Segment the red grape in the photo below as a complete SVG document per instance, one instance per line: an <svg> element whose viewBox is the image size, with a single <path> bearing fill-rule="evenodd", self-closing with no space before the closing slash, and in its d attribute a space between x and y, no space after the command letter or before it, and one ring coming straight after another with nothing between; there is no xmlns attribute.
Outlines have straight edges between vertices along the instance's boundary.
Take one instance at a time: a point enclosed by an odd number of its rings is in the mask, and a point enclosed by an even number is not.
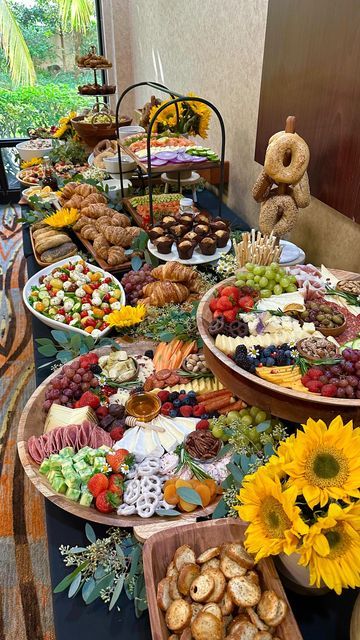
<svg viewBox="0 0 360 640"><path fill-rule="evenodd" d="M78 384L80 383L82 379L80 374L76 373L73 379L74 382Z"/></svg>
<svg viewBox="0 0 360 640"><path fill-rule="evenodd" d="M50 400L45 400L43 404L43 407L45 411L49 411L50 408L52 404L52 401Z"/></svg>
<svg viewBox="0 0 360 640"><path fill-rule="evenodd" d="M68 397L66 395L62 395L60 396L60 400L62 403L66 403L68 401Z"/></svg>
<svg viewBox="0 0 360 640"><path fill-rule="evenodd" d="M90 384L87 382L82 382L80 386L82 390L83 391L85 392L86 391L90 388Z"/></svg>

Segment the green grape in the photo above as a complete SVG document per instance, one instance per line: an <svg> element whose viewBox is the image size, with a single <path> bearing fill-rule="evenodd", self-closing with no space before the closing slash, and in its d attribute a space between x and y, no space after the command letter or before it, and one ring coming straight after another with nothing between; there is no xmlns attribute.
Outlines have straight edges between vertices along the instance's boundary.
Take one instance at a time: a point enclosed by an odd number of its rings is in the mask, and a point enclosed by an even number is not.
<svg viewBox="0 0 360 640"><path fill-rule="evenodd" d="M260 291L260 287L261 288L259 283L255 283L253 287L254 290L259 291Z"/></svg>
<svg viewBox="0 0 360 640"><path fill-rule="evenodd" d="M270 298L272 294L272 291L268 289L262 289L261 288L260 293L261 298Z"/></svg>
<svg viewBox="0 0 360 640"><path fill-rule="evenodd" d="M271 292L276 284L276 281L274 280L269 280L268 282L267 289L271 290Z"/></svg>
<svg viewBox="0 0 360 640"><path fill-rule="evenodd" d="M296 284L297 282L296 276L290 275L289 278L290 282Z"/></svg>
<svg viewBox="0 0 360 640"><path fill-rule="evenodd" d="M290 284L286 289L286 291L289 293L298 291L297 290L297 286L294 284Z"/></svg>
<svg viewBox="0 0 360 640"><path fill-rule="evenodd" d="M255 424L257 425L267 420L267 415L265 411L261 410L257 412L257 413L255 416ZM271 425L269 425L269 429L271 429Z"/></svg>
<svg viewBox="0 0 360 640"><path fill-rule="evenodd" d="M212 430L212 435L217 438L222 438L223 436L223 430L221 426L215 426Z"/></svg>
<svg viewBox="0 0 360 640"><path fill-rule="evenodd" d="M253 288L255 284L255 281L252 279L248 279L246 282L246 286L251 287Z"/></svg>
<svg viewBox="0 0 360 640"><path fill-rule="evenodd" d="M260 441L260 435L257 430L256 427L252 427L254 428L249 429L249 436L253 443L256 443Z"/></svg>
<svg viewBox="0 0 360 640"><path fill-rule="evenodd" d="M245 267L248 271L252 272L254 271L255 265L251 263L247 263L246 262Z"/></svg>
<svg viewBox="0 0 360 640"><path fill-rule="evenodd" d="M239 414L241 417L245 415L248 415L249 413L249 409L247 408L243 408L245 409L240 410Z"/></svg>
<svg viewBox="0 0 360 640"><path fill-rule="evenodd" d="M231 423L231 421L236 420L238 419L240 414L236 411L230 411L227 415L227 416Z"/></svg>
<svg viewBox="0 0 360 640"><path fill-rule="evenodd" d="M259 275L261 276L265 274L265 267L263 266L256 265L253 270L254 274Z"/></svg>
<svg viewBox="0 0 360 640"><path fill-rule="evenodd" d="M283 277L280 281L280 285L285 289L290 285L290 281L289 278L285 277Z"/></svg>
<svg viewBox="0 0 360 640"><path fill-rule="evenodd" d="M253 422L252 416L250 415L245 415L241 417L241 422L244 427L249 427Z"/></svg>
<svg viewBox="0 0 360 640"><path fill-rule="evenodd" d="M248 276L248 273L244 271L241 271L236 274L236 277L238 280L245 281Z"/></svg>
<svg viewBox="0 0 360 640"><path fill-rule="evenodd" d="M261 412L261 409L260 408L256 406L252 406L249 411L249 412L252 417L255 417L260 410Z"/></svg>
<svg viewBox="0 0 360 640"><path fill-rule="evenodd" d="M259 275L254 275L254 281L255 283L259 283L261 279L261 276Z"/></svg>
<svg viewBox="0 0 360 640"><path fill-rule="evenodd" d="M270 264L270 268L276 271L279 269L279 264L274 262L273 262Z"/></svg>
<svg viewBox="0 0 360 640"><path fill-rule="evenodd" d="M280 283L281 277L282 279L282 275L280 273L276 273L275 276L275 278L274 278L277 283Z"/></svg>
<svg viewBox="0 0 360 640"><path fill-rule="evenodd" d="M281 295L283 292L283 288L279 285L281 284L276 284L273 290L274 294L277 295Z"/></svg>
<svg viewBox="0 0 360 640"><path fill-rule="evenodd" d="M269 281L265 276L261 277L259 283L261 288L263 289L268 287L268 283Z"/></svg>

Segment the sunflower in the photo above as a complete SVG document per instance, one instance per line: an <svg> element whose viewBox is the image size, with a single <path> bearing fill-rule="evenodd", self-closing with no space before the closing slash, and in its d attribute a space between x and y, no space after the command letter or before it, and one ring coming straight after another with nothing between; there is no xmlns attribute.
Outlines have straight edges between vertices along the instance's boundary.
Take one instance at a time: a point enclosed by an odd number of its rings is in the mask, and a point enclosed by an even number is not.
<svg viewBox="0 0 360 640"><path fill-rule="evenodd" d="M289 476L288 485L294 486L299 494L303 494L306 501L311 508L318 504L322 507L326 505L330 498L347 500L349 496L359 498L360 476L360 430L353 430L352 421L344 425L341 417L337 416L330 424L328 428L322 420L315 421L310 418L303 427L304 431L298 431L292 447L293 460L285 465L284 469Z"/></svg>
<svg viewBox="0 0 360 640"><path fill-rule="evenodd" d="M267 476L274 478L277 477L281 479L285 477L286 473L284 469L286 464L290 463L293 459L292 449L295 439L295 435L293 434L281 442L280 442L275 454L270 457L266 465Z"/></svg>
<svg viewBox="0 0 360 640"><path fill-rule="evenodd" d="M311 526L308 532L304 537L302 546L298 551L300 555L299 565L309 566L310 574L310 584L320 587L322 581L331 589L340 595L343 588L349 587L354 588L360 586L360 568L359 564L360 548L360 507L359 503L353 503L343 509L337 504L331 503L326 516L318 518L317 522Z"/></svg>
<svg viewBox="0 0 360 640"><path fill-rule="evenodd" d="M235 507L242 519L250 523L247 528L245 545L248 551L256 555L256 562L263 558L273 554L276 555L282 552L289 554L296 550L300 536L305 534L308 530L308 526L304 523L300 516L300 510L295 504L297 492L295 488L291 487L283 491L279 480L268 477L265 467L260 467L256 473L251 476L249 480L245 479L238 498L242 504Z"/></svg>
<svg viewBox="0 0 360 640"><path fill-rule="evenodd" d="M156 119L153 129L156 131L159 123L165 127L176 126L177 120L176 108L175 104L169 104L159 115ZM165 105L167 105L169 101L163 101L159 106L154 105L150 111L149 118L149 123L153 117L157 114L158 110ZM182 106L178 102L179 118L181 118L182 112Z"/></svg>
<svg viewBox="0 0 360 640"><path fill-rule="evenodd" d="M41 164L42 164L43 160L43 158L33 158L30 160L21 162L21 169L24 169Z"/></svg>
<svg viewBox="0 0 360 640"><path fill-rule="evenodd" d="M137 324L141 323L144 319L146 315L146 309L144 305L137 305L137 307L128 306L124 306L119 310L112 311L108 316L107 321L109 325L119 328L128 327Z"/></svg>
<svg viewBox="0 0 360 640"><path fill-rule="evenodd" d="M60 125L52 136L54 138L61 138L68 130L68 126L67 124L64 124Z"/></svg>
<svg viewBox="0 0 360 640"><path fill-rule="evenodd" d="M44 218L44 223L45 223L52 227L60 228L73 225L78 219L80 214L78 210L74 208L69 209L67 208L61 208L55 212L55 213Z"/></svg>

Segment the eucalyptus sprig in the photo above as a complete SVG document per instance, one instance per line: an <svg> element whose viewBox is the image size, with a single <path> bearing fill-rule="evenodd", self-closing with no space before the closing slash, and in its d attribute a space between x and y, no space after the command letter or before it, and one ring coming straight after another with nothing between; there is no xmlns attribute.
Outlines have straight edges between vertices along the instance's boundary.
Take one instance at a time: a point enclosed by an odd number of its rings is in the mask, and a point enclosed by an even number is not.
<svg viewBox="0 0 360 640"><path fill-rule="evenodd" d="M123 589L129 599L134 601L135 613L138 618L147 608L147 603L142 558L142 545L128 532L119 528L108 529L104 538L98 540L92 526L86 522L85 531L86 536L90 544L86 547L72 547L61 545L60 550L66 566L76 566L75 570L63 578L55 588L53 593L59 593L68 589L68 597L71 598L80 593L86 606L99 598L108 605L109 611L113 609L117 603Z"/></svg>
<svg viewBox="0 0 360 640"><path fill-rule="evenodd" d="M72 360L80 355L84 355L95 348L106 346L110 346L117 350L121 349L120 345L114 340L110 338L102 338L97 341L90 335L86 336L76 333L71 333L58 330L52 330L51 333L53 340L49 338L39 338L35 340L39 353L47 357L56 356L54 360L39 367L49 366L58 360L62 364Z"/></svg>
<svg viewBox="0 0 360 640"><path fill-rule="evenodd" d="M203 344L199 335L196 321L196 317L198 302L190 303L185 309L182 305L169 304L161 308L151 306L148 310L148 314L144 321L133 330L136 336L142 335L147 338L162 342L169 342L176 338L183 341L196 340L199 348Z"/></svg>

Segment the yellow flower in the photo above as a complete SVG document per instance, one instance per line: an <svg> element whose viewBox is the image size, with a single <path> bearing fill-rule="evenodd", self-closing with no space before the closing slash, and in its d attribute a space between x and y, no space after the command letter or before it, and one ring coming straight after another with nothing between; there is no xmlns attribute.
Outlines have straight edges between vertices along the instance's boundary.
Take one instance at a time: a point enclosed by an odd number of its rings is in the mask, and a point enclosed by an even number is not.
<svg viewBox="0 0 360 640"><path fill-rule="evenodd" d="M200 102L194 101L187 101L186 104L191 108L194 113L201 116L202 115L207 115L210 119L211 113L211 111L208 106ZM192 97L197 98L196 94L189 92L186 97Z"/></svg>
<svg viewBox="0 0 360 640"><path fill-rule="evenodd" d="M288 485L295 487L298 494L302 494L309 506L313 509L318 503L322 507L326 505L330 498L347 500L349 496L359 498L360 476L360 430L354 430L351 422L344 425L341 417L337 416L330 424L328 428L322 420L315 421L310 418L303 427L304 431L298 431L292 446L292 452L293 460L285 465L284 469L289 476Z"/></svg>
<svg viewBox="0 0 360 640"><path fill-rule="evenodd" d="M60 138L65 134L68 129L68 125L66 124L64 124L60 126L59 127L56 131L52 136L54 138Z"/></svg>
<svg viewBox="0 0 360 640"><path fill-rule="evenodd" d="M320 517L315 524L311 526L308 533L304 537L302 546L299 550L300 556L299 564L310 567L310 584L320 587L322 581L330 588L340 595L343 588L349 587L354 588L360 586L360 567L359 563L360 551L360 503L353 503L343 509L338 504L332 503L329 507L328 514L324 517Z"/></svg>
<svg viewBox="0 0 360 640"><path fill-rule="evenodd" d="M160 123L166 126L176 126L177 122L176 108L175 104L171 104L162 111L156 119L153 129L155 131L157 128L157 124ZM149 122L153 118L161 107L167 104L170 101L164 101L158 106L153 106L151 110L150 109ZM183 110L181 104L182 103L178 103L179 117L179 121Z"/></svg>
<svg viewBox="0 0 360 640"><path fill-rule="evenodd" d="M250 523L247 527L245 545L249 552L256 555L256 562L265 557L283 552L290 554L296 550L300 537L308 531L308 527L300 517L300 510L295 504L297 492L295 488L291 487L283 491L279 480L270 478L267 474L266 466L260 467L254 475L245 477L244 482L239 494L240 506L235 507L242 519Z"/></svg>
<svg viewBox="0 0 360 640"><path fill-rule="evenodd" d="M59 119L59 124L61 125L65 124L69 124L70 120L74 118L77 114L76 111L72 111L67 115L69 116L65 116Z"/></svg>
<svg viewBox="0 0 360 640"><path fill-rule="evenodd" d="M198 134L204 139L206 139L208 135L208 131L210 120L210 115L211 117L210 111L208 114L204 114L200 116L199 124L198 129Z"/></svg>
<svg viewBox="0 0 360 640"><path fill-rule="evenodd" d="M43 158L33 158L30 160L21 162L21 169L25 169L39 164L42 164L43 160Z"/></svg>
<svg viewBox="0 0 360 640"><path fill-rule="evenodd" d="M52 227L59 228L72 225L76 222L80 215L78 210L74 208L69 209L65 208L61 208L51 215L50 215L43 219L45 223Z"/></svg>
<svg viewBox="0 0 360 640"><path fill-rule="evenodd" d="M139 305L136 307L128 306L124 306L119 310L112 311L108 316L107 321L110 325L118 328L127 327L137 324L143 321L146 315L146 309L144 305Z"/></svg>
<svg viewBox="0 0 360 640"><path fill-rule="evenodd" d="M293 434L284 440L280 442L275 454L271 456L266 464L267 475L272 478L278 477L280 479L284 478L287 475L284 469L285 465L293 460L292 450L295 439L295 435Z"/></svg>

